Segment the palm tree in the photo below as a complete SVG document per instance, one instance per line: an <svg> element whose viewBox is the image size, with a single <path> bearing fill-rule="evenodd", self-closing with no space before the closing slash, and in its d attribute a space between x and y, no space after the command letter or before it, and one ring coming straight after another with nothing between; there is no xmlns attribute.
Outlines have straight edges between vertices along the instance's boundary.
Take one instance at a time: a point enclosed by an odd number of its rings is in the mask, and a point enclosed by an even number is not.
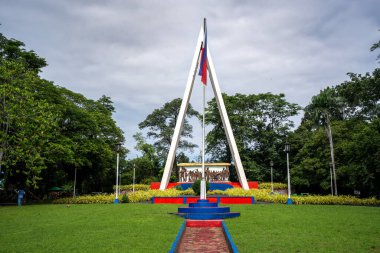
<svg viewBox="0 0 380 253"><path fill-rule="evenodd" d="M313 97L311 102L305 109L305 118L308 118L314 122L316 126L322 126L325 128L327 136L329 141L330 149L331 161L333 173L334 183L334 189L335 195L338 195L337 189L336 176L336 172L334 154L333 136L332 135L331 124L331 120L342 119L343 115L342 111L343 105L342 98L337 95L335 89L329 87L321 91L319 95Z"/></svg>

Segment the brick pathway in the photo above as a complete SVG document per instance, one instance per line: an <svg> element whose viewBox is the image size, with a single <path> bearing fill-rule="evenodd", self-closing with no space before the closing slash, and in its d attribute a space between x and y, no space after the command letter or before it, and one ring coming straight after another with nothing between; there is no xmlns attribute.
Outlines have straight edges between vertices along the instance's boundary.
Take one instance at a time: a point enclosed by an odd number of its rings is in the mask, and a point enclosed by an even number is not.
<svg viewBox="0 0 380 253"><path fill-rule="evenodd" d="M227 244L226 239L224 235L222 227L186 227L181 241L177 253L190 253L194 252L200 253L198 252L207 253L229 253L230 251Z"/></svg>

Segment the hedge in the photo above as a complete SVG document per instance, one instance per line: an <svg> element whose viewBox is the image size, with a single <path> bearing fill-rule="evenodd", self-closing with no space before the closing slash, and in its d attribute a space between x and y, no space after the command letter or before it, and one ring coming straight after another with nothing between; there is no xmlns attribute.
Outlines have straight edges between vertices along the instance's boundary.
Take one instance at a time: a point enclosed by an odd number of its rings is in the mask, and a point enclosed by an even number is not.
<svg viewBox="0 0 380 253"><path fill-rule="evenodd" d="M346 195L335 196L307 195L309 196L293 196L291 197L294 204L333 205L380 205L380 201L375 198L360 199L353 196L344 196ZM187 195L194 195L194 191L190 188L184 191L171 188L164 191L158 190L141 190L120 195L119 200L122 203L134 203L150 201L152 197L173 197ZM244 196L254 196L255 200L259 201L275 203L286 203L287 199L287 195L275 193L276 194L270 194L270 189L256 190L258 189L245 190L238 188L233 188L223 191L217 190L208 192L208 195ZM64 198L53 200L53 203L58 204L86 204L99 203L110 204L114 202L115 194L102 194L93 196L89 195L79 196L75 198Z"/></svg>
<svg viewBox="0 0 380 253"><path fill-rule="evenodd" d="M274 181L273 186L274 190L282 190L287 189L287 184L275 182ZM263 183L259 183L259 189L271 189L271 183L269 182L261 182Z"/></svg>
<svg viewBox="0 0 380 253"><path fill-rule="evenodd" d="M150 201L152 197L173 197L185 195L194 195L194 191L191 189L189 189L182 191L174 189L169 189L164 191L158 190L147 190L149 191L141 190L133 192L129 192L128 194L123 194L119 196L119 201L122 203L134 203ZM101 194L99 195L87 195L79 196L75 198L64 198L53 200L53 204L89 204L98 203L109 204L113 203L115 198L115 194Z"/></svg>
<svg viewBox="0 0 380 253"><path fill-rule="evenodd" d="M146 191L150 190L150 185L142 184L135 184L134 187L135 191L137 191L141 190ZM118 186L120 187L120 191L133 191L133 185L131 184L127 185L122 185ZM113 187L114 191L116 188L115 184Z"/></svg>
<svg viewBox="0 0 380 253"><path fill-rule="evenodd" d="M362 199L351 196L344 195L338 196L333 196L310 195L306 196L290 196L294 204L303 204L326 205L380 205L380 201L373 197L373 198ZM283 194L276 193L271 195L270 193L270 189L265 189L261 190L253 189L247 191L240 188L232 188L225 191L212 191L207 194L234 196L254 196L255 200L258 201L268 202L275 203L286 203L288 196Z"/></svg>

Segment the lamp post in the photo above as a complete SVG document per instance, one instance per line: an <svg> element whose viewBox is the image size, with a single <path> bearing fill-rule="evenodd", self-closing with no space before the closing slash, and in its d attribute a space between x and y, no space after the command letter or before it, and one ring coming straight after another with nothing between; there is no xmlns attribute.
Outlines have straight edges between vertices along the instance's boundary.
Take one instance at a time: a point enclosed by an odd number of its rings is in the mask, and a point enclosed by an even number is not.
<svg viewBox="0 0 380 253"><path fill-rule="evenodd" d="M285 148L284 152L285 151L287 155L287 170L288 186L288 198L286 204L291 205L292 203L291 194L290 177L289 160L290 144L286 139Z"/></svg>
<svg viewBox="0 0 380 253"><path fill-rule="evenodd" d="M274 193L273 184L273 166L274 164L272 160L270 160L271 175L271 195L275 194Z"/></svg>
<svg viewBox="0 0 380 253"><path fill-rule="evenodd" d="M121 143L117 143L116 146L117 157L116 166L116 190L115 192L116 194L114 202L115 204L119 204L118 194L119 194L118 180L119 172L119 154L121 147Z"/></svg>
<svg viewBox="0 0 380 253"><path fill-rule="evenodd" d="M119 174L119 185L118 190L119 190L118 194L121 195L121 191L120 187L122 184L121 183L122 173L122 169L120 169Z"/></svg>
<svg viewBox="0 0 380 253"><path fill-rule="evenodd" d="M135 192L135 162L133 165L133 192Z"/></svg>

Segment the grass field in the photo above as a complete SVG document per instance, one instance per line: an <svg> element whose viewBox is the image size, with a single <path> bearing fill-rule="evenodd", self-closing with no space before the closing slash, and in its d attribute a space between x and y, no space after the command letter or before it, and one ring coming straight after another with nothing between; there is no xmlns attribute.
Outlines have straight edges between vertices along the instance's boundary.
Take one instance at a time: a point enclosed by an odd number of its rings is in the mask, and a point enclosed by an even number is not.
<svg viewBox="0 0 380 253"><path fill-rule="evenodd" d="M253 206L239 206L239 208L232 208L241 212L241 217L237 219L225 220L228 228L240 252L343 252L347 253L370 252L380 252L380 207L348 206L333 206L295 205L291 206L278 204L258 205Z"/></svg>
<svg viewBox="0 0 380 253"><path fill-rule="evenodd" d="M176 211L178 206L174 205L128 204L115 205L108 204L90 205L37 205L18 207L0 207L0 252L153 252L168 252L183 221L181 218L167 214ZM226 220L227 225L235 243L241 253L264 252L380 252L380 208L376 207L342 206L312 206L308 205L296 206L269 204L255 205L231 205L232 211L240 211L242 217Z"/></svg>

